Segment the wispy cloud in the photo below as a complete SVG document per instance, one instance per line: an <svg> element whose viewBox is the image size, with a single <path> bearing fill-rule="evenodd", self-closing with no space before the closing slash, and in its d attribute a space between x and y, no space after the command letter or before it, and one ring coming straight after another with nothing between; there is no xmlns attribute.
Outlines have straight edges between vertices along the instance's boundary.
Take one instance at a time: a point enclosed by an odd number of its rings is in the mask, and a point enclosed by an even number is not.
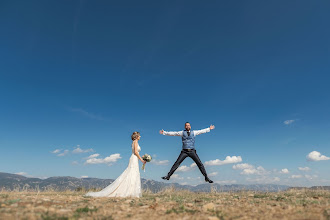
<svg viewBox="0 0 330 220"><path fill-rule="evenodd" d="M96 158L100 155L95 156L96 154L95 155L94 153L94 157L92 157L86 160L85 164L106 164L111 165L111 164L116 162L118 159L122 159L121 158L120 154L116 153L118 154L113 154L107 157L103 158ZM91 156L93 156L92 154Z"/></svg>
<svg viewBox="0 0 330 220"><path fill-rule="evenodd" d="M321 153L316 151L313 151L309 153L306 158L308 159L306 160L313 161L317 161L326 160L330 160L330 157L324 156L326 155L321 155Z"/></svg>
<svg viewBox="0 0 330 220"><path fill-rule="evenodd" d="M188 182L181 182L183 183L178 183L181 185L188 185Z"/></svg>
<svg viewBox="0 0 330 220"><path fill-rule="evenodd" d="M57 149L53 151L50 153L56 154L60 152L62 150L59 149Z"/></svg>
<svg viewBox="0 0 330 220"><path fill-rule="evenodd" d="M306 175L308 174L304 175L305 178L309 180L313 180L318 178L318 176L316 175Z"/></svg>
<svg viewBox="0 0 330 220"><path fill-rule="evenodd" d="M76 148L71 152L75 154L84 153L93 152L94 150L92 148L83 150L83 149L80 148L80 145L77 145L77 148Z"/></svg>
<svg viewBox="0 0 330 220"><path fill-rule="evenodd" d="M97 154L93 154L86 158L88 159L95 158L101 155L99 154L95 153Z"/></svg>
<svg viewBox="0 0 330 220"><path fill-rule="evenodd" d="M260 176L262 177L254 178L246 178L247 181L252 182L266 184L270 183L279 182L280 180L280 178L278 177Z"/></svg>
<svg viewBox="0 0 330 220"><path fill-rule="evenodd" d="M29 175L25 172L18 172L13 174L24 176L28 176Z"/></svg>
<svg viewBox="0 0 330 220"><path fill-rule="evenodd" d="M71 112L75 112L80 114L86 117L97 120L106 121L110 119L108 119L103 117L95 114L93 113L87 112L86 110L79 108L73 108L69 107L69 109Z"/></svg>
<svg viewBox="0 0 330 220"><path fill-rule="evenodd" d="M69 152L69 150L64 150L63 152L57 155L58 156L62 157L63 156L67 155Z"/></svg>
<svg viewBox="0 0 330 220"><path fill-rule="evenodd" d="M56 150L50 152L53 154L56 154L58 156L64 156L70 152L67 150L66 150L62 152L62 149L54 149Z"/></svg>
<svg viewBox="0 0 330 220"><path fill-rule="evenodd" d="M289 178L291 179L302 179L302 178L306 179L310 181L313 180L318 179L318 176L316 175L310 175L306 174L304 175L298 174L300 175L293 175ZM302 180L298 180L300 181Z"/></svg>
<svg viewBox="0 0 330 220"><path fill-rule="evenodd" d="M241 156L228 156L225 158L226 159L222 161L218 159L214 160L206 161L205 164L206 165L210 166L223 165L227 164L236 163L242 162L242 160Z"/></svg>
<svg viewBox="0 0 330 220"><path fill-rule="evenodd" d="M52 153L58 155L56 156L62 157L68 154L69 152L69 150L63 150L62 152L62 149L57 149L53 151L50 152Z"/></svg>
<svg viewBox="0 0 330 220"><path fill-rule="evenodd" d="M309 171L312 170L308 167L298 167L299 170L304 171Z"/></svg>
<svg viewBox="0 0 330 220"><path fill-rule="evenodd" d="M286 126L287 125L291 124L295 122L295 120L286 120L283 122Z"/></svg>
<svg viewBox="0 0 330 220"><path fill-rule="evenodd" d="M254 168L254 166L246 163L242 163L242 164L233 165L233 167L231 168L236 169L249 169Z"/></svg>
<svg viewBox="0 0 330 220"><path fill-rule="evenodd" d="M294 179L302 178L304 176L300 175L292 175L291 178Z"/></svg>
<svg viewBox="0 0 330 220"><path fill-rule="evenodd" d="M196 180L194 179L199 180L202 178L200 177L186 177L186 179L191 180Z"/></svg>
<svg viewBox="0 0 330 220"><path fill-rule="evenodd" d="M158 160L154 159L150 162L153 164L158 165L168 165L169 161L167 160Z"/></svg>
<svg viewBox="0 0 330 220"><path fill-rule="evenodd" d="M209 173L208 176L217 176L218 174L218 172L211 172L213 173Z"/></svg>
<svg viewBox="0 0 330 220"><path fill-rule="evenodd" d="M49 177L37 177L29 174L25 172L16 172L18 173L13 173L15 174L23 176L30 178L34 178L45 179Z"/></svg>
<svg viewBox="0 0 330 220"><path fill-rule="evenodd" d="M75 154L86 153L95 151L92 148L88 149L82 149L81 150L80 145L76 145L78 146L73 149L75 150L72 150L72 153ZM62 149L56 149L53 151L51 151L51 153L56 154L61 157L62 156L64 156L70 153L70 150L67 149L62 151Z"/></svg>

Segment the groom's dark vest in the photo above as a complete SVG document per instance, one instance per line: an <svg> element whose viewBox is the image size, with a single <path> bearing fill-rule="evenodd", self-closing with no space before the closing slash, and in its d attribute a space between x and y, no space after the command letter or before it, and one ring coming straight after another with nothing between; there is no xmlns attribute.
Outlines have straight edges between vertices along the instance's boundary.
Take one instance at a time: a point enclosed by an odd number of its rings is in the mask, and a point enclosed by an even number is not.
<svg viewBox="0 0 330 220"><path fill-rule="evenodd" d="M182 148L185 149L195 149L195 137L193 131L190 131L190 136L188 136L188 134L186 130L183 131L182 140L182 144L183 144Z"/></svg>

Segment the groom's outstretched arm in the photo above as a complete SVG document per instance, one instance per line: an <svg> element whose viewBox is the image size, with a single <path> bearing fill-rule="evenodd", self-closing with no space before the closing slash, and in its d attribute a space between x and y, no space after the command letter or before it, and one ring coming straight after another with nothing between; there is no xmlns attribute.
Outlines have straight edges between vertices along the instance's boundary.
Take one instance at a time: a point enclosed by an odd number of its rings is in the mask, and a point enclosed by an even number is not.
<svg viewBox="0 0 330 220"><path fill-rule="evenodd" d="M164 135L173 136L182 136L183 135L183 131L168 131L160 130L160 132L159 133Z"/></svg>
<svg viewBox="0 0 330 220"><path fill-rule="evenodd" d="M212 131L215 127L216 126L212 125L211 126L205 129L198 130L194 130L194 134L195 136L198 135L205 133L210 132L211 129Z"/></svg>

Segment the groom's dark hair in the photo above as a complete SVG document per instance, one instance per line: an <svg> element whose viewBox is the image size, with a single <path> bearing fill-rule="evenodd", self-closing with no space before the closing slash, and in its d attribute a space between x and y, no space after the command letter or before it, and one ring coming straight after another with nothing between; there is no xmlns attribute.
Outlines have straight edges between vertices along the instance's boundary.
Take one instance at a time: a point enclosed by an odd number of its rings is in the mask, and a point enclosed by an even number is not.
<svg viewBox="0 0 330 220"><path fill-rule="evenodd" d="M190 122L186 122L185 124L189 123L190 125Z"/></svg>

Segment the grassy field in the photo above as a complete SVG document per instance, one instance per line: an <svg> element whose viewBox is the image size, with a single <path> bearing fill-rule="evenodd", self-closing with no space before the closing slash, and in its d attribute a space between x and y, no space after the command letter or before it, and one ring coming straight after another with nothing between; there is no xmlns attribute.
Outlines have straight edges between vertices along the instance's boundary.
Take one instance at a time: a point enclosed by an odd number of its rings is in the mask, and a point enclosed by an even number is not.
<svg viewBox="0 0 330 220"><path fill-rule="evenodd" d="M84 192L8 192L4 191L0 192L0 219L42 219L46 220L61 219L98 219L102 220L111 219L187 219L260 219L321 219L330 220L330 191L314 191L310 190L306 191L290 191L274 193L270 192L227 192L195 193L187 191L177 191L172 189L168 189L164 191L156 194L148 192L143 192L143 197L138 199L126 198L92 198L83 196Z"/></svg>

